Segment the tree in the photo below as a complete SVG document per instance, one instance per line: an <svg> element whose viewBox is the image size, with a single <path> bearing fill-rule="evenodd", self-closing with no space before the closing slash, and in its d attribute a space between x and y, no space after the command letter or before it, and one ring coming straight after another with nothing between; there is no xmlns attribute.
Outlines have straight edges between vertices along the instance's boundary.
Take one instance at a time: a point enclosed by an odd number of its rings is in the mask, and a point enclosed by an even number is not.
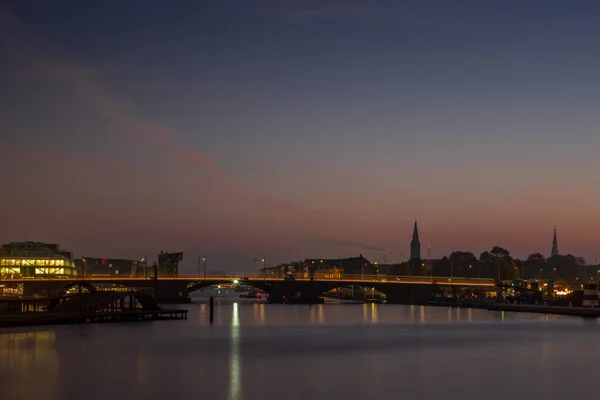
<svg viewBox="0 0 600 400"><path fill-rule="evenodd" d="M450 262L448 257L445 256L441 259L437 260L433 260L432 265L432 270L433 276L443 277L446 276L450 276Z"/></svg>
<svg viewBox="0 0 600 400"><path fill-rule="evenodd" d="M509 251L499 246L495 246L488 252L483 252L480 257L480 260L485 264L488 271L492 271L495 270L495 278L501 280L508 280L516 278L518 275L518 270L511 256Z"/></svg>
<svg viewBox="0 0 600 400"><path fill-rule="evenodd" d="M510 252L507 250L499 246L494 246L490 252L496 259L510 258Z"/></svg>
<svg viewBox="0 0 600 400"><path fill-rule="evenodd" d="M453 276L470 277L474 277L478 276L477 270L477 266L478 260L472 252L462 251L456 251L451 254L449 258L453 272Z"/></svg>
<svg viewBox="0 0 600 400"><path fill-rule="evenodd" d="M534 253L529 255L526 261L523 270L524 277L525 276L548 277L549 269L545 258L539 253Z"/></svg>

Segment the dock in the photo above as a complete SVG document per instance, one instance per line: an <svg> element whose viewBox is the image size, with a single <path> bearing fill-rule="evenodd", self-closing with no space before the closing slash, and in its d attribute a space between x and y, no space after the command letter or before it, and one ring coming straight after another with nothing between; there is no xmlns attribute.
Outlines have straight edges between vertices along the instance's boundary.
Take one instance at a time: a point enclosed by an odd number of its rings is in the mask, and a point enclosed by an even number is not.
<svg viewBox="0 0 600 400"><path fill-rule="evenodd" d="M65 314L45 313L27 313L19 315L0 315L0 327L11 327L68 324L92 323L109 322L123 322L146 321L162 320L187 319L187 310L165 310L157 311L106 312L96 313L69 313Z"/></svg>
<svg viewBox="0 0 600 400"><path fill-rule="evenodd" d="M600 308L580 307L551 306L539 305L529 305L507 304L496 304L489 307L488 310L495 311L521 312L532 313L538 313L560 315L580 317L591 318L596 318L600 317Z"/></svg>
<svg viewBox="0 0 600 400"><path fill-rule="evenodd" d="M133 290L125 292L102 292L71 294L65 294L59 297L37 298L0 298L0 327L9 327L109 322L126 322L187 319L187 309L162 309L157 303L152 293Z"/></svg>

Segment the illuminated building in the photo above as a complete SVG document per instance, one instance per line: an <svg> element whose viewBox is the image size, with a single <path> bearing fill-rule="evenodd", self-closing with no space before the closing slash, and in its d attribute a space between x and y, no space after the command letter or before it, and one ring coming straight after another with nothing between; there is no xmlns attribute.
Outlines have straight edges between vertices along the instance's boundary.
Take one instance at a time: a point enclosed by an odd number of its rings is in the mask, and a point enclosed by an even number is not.
<svg viewBox="0 0 600 400"><path fill-rule="evenodd" d="M72 259L72 254L68 251L61 250L57 244L49 244L30 241L25 242L11 242L7 244L3 244L0 254L0 276L27 277L54 277L71 276L76 275L75 263Z"/></svg>
<svg viewBox="0 0 600 400"><path fill-rule="evenodd" d="M161 251L161 252L158 256L158 261L157 270L158 276L178 276L178 264L182 261L183 253L169 253Z"/></svg>

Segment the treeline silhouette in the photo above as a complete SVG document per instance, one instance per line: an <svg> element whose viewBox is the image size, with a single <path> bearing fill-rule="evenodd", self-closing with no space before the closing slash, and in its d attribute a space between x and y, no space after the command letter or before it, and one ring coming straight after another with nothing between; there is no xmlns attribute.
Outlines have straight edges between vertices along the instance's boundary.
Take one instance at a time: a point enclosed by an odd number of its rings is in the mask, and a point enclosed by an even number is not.
<svg viewBox="0 0 600 400"><path fill-rule="evenodd" d="M482 252L477 258L472 252L464 251L455 251L450 256L435 260L418 262L414 260L394 265L390 269L388 273L396 275L465 277L478 278L490 278L508 280L520 277L531 277L557 280L571 283L595 281L600 277L600 267L587 265L584 259L570 254L564 255L559 255L547 258L539 253L530 254L526 260L513 259L509 251L499 246L494 246L491 250Z"/></svg>

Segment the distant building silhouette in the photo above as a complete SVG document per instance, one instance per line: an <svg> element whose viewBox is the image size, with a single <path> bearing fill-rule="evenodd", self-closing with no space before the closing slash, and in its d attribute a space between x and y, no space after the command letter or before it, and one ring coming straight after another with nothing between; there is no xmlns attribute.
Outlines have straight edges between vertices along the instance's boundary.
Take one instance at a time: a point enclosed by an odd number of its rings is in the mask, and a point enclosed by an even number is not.
<svg viewBox="0 0 600 400"><path fill-rule="evenodd" d="M335 278L339 278L343 275L350 275L361 276L378 274L378 266L372 263L360 254L358 257L354 257L339 259L319 259L310 258L303 261L293 262L278 265L274 267L265 267L261 269L261 274L274 277L292 274L296 274L296 278L313 278L318 279L325 278L330 279Z"/></svg>
<svg viewBox="0 0 600 400"><path fill-rule="evenodd" d="M551 257L558 256L559 254L557 242L556 227L554 229L553 241L551 253Z"/></svg>
<svg viewBox="0 0 600 400"><path fill-rule="evenodd" d="M411 243L411 250L410 259L413 260L420 260L421 258L421 245L419 239L418 229L417 225L417 221L415 220L412 240Z"/></svg>
<svg viewBox="0 0 600 400"><path fill-rule="evenodd" d="M148 271L148 267L146 259L144 258L138 260L122 259L109 259L85 256L74 261L79 274L98 277L119 277L136 277L140 278L152 275L151 271Z"/></svg>

